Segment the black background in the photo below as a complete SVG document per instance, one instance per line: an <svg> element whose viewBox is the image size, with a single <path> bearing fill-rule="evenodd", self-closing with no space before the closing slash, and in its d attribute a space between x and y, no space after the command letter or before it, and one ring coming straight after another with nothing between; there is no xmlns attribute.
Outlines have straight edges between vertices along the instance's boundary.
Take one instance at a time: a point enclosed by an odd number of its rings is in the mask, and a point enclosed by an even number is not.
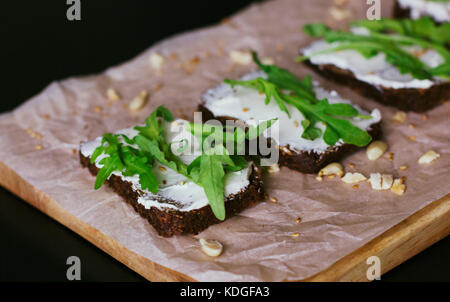
<svg viewBox="0 0 450 302"><path fill-rule="evenodd" d="M0 16L2 24L0 31L1 74L2 78L0 112L9 111L40 91L52 81L63 79L70 76L98 73L110 66L129 60L159 40L184 31L216 23L253 1L141 1L81 0L81 21L67 21L66 16L67 5L65 0L45 1L2 1ZM66 281L66 258L74 254L82 259L82 281L143 281L144 279L66 228L27 204L1 187L0 190L0 281ZM450 239L446 238L383 276L382 281L450 281Z"/></svg>

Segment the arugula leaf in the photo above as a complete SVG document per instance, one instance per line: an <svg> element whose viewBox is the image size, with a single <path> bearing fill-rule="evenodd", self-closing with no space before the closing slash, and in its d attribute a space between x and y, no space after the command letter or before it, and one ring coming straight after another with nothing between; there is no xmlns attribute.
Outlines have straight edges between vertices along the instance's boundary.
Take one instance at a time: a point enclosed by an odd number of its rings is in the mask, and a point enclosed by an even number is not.
<svg viewBox="0 0 450 302"><path fill-rule="evenodd" d="M225 220L224 188L224 179L225 174L222 162L217 155L200 155L200 164L199 168L198 181L203 188L207 197L211 208L215 216L220 220Z"/></svg>
<svg viewBox="0 0 450 302"><path fill-rule="evenodd" d="M420 79L432 79L434 75L449 79L448 69L450 68L450 52L445 45L450 43L450 22L439 26L430 19L426 17L415 20L404 19L402 20L386 19L378 20L362 20L351 23L352 26L360 26L364 27L370 31L370 35L355 34L350 32L334 31L323 24L316 23L312 24L308 24L303 27L304 32L313 37L323 37L328 43L339 42L338 46L332 46L328 49L316 52L307 56L298 56L295 61L303 61L315 55L334 52L342 50L355 50L362 54L364 57L369 58L381 53L385 53L387 62L397 67L402 74L409 73L415 78ZM405 51L402 47L416 45L426 49L432 48L441 55L445 62L438 68L432 68L426 65L418 58ZM396 33L394 34L387 34L388 31Z"/></svg>
<svg viewBox="0 0 450 302"><path fill-rule="evenodd" d="M240 171L247 166L247 161L244 156L229 152L223 143L231 142L234 147L245 146L244 139L252 138L254 134L239 128L232 129L228 127L194 124L188 126L191 132L198 132L202 141L218 131L222 140L212 143L209 149L202 150L202 154L187 165L178 157L173 154L170 147L172 143L167 142L164 136L164 123L174 119L169 110L160 105L146 120L145 126L138 126L134 128L139 132L135 137L129 139L126 135L107 133L103 135L100 146L95 149L90 159L93 164L101 154L107 155L98 163L103 165L98 174L95 184L95 189L99 188L114 171L119 171L125 176L138 175L142 189L146 189L154 193L158 192L158 182L153 172L153 162L156 161L183 175L191 181L202 187L207 197L212 210L216 217L221 220L225 220L224 189L224 178L226 172ZM272 125L273 119L257 125L255 132L259 135L263 131Z"/></svg>
<svg viewBox="0 0 450 302"><path fill-rule="evenodd" d="M252 80L246 81L227 79L223 81L233 87L236 85L240 85L248 87L253 88L265 94L266 95L265 102L266 105L269 104L271 99L273 98L283 112L285 112L290 118L290 114L280 97L280 93L278 88L275 84L261 78L257 78Z"/></svg>
<svg viewBox="0 0 450 302"><path fill-rule="evenodd" d="M128 146L122 148L122 152L123 161L125 164L125 171L122 172L124 176L128 176L139 175L139 181L142 189L147 189L155 194L158 190L158 182L153 172L152 167L151 159L146 156L142 154L137 150Z"/></svg>
<svg viewBox="0 0 450 302"><path fill-rule="evenodd" d="M347 143L359 146L365 146L372 140L371 136L365 131L355 126L347 120L338 117L349 117L370 118L372 117L359 114L358 110L351 105L342 103L333 104L329 104L327 99L319 100L309 91L313 91L311 78L307 77L300 84L291 79L297 79L288 71L272 65L264 70L267 75L267 79L259 78L247 81L226 79L225 82L231 85L239 85L252 88L266 93L266 105L268 96L274 98L282 111L287 110L286 104L290 104L297 108L305 118L301 122L303 129L302 138L312 140L322 137L322 130L315 125L320 122L326 126L324 137L325 142L330 145L335 145L340 138ZM277 85L282 78L289 79L289 85L283 84L283 90L287 90L287 93L281 93L281 87ZM253 52L255 62L259 65L265 67L260 64L256 53ZM310 29L315 32L325 31L320 25L318 29ZM264 90L260 87L268 87L271 85L275 87ZM270 126L274 120L270 120L268 124ZM260 129L261 133L265 129ZM274 91L277 93L275 98Z"/></svg>
<svg viewBox="0 0 450 302"><path fill-rule="evenodd" d="M392 19L370 20L362 20L356 21L351 24L353 26L361 26L375 32L393 31L404 36L408 36L431 41L438 43L450 43L450 23L444 23L440 25L436 25L430 17L423 17L418 19Z"/></svg>
<svg viewBox="0 0 450 302"><path fill-rule="evenodd" d="M272 83L277 87L282 90L290 90L294 91L297 95L301 96L313 102L315 101L315 94L313 88L312 79L310 75L305 76L303 80L300 80L287 70L273 65L265 65L261 63L255 51L252 51L252 57L254 61L258 66L261 70L265 72L267 76L267 80Z"/></svg>

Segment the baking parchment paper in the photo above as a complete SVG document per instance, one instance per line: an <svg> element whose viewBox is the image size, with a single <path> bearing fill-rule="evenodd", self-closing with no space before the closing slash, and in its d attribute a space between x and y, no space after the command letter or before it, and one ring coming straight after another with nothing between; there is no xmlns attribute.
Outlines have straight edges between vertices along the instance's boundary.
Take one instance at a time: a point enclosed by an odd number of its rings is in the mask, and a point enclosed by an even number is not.
<svg viewBox="0 0 450 302"><path fill-rule="evenodd" d="M278 198L278 203L264 202L195 236L159 237L150 225L106 186L93 190L94 179L87 170L81 168L76 154L80 141L90 140L102 134L141 123L150 112L162 103L171 109L177 117L191 118L200 96L206 89L217 85L225 78L237 77L257 67L252 64L246 65L232 64L229 51L255 49L263 57L268 57L301 77L312 71L292 61L300 48L312 40L301 32L302 25L309 22L324 22L339 29L351 19L365 18L368 6L361 0L337 1L278 0L253 5L215 26L180 35L158 43L131 61L109 69L99 75L68 79L52 83L41 93L11 112L0 115L0 160L37 188L55 200L68 212L119 242L129 249L153 261L202 281L272 281L302 279L319 272L423 207L449 193L450 135L450 104L445 104L427 113L428 120L421 114L409 113L404 123L392 122L392 115L397 111L359 96L347 88L334 84L314 75L323 86L338 90L341 95L369 109L377 107L382 111L384 138L394 156L391 162L386 155L375 161L368 161L364 149L342 161L348 172L358 171L368 176L372 171L407 177L407 191L403 196L372 190L367 182L355 189L336 178L318 182L313 175L303 175L283 167L279 173L266 175L267 196ZM199 252L199 237L217 239L225 245L225 251L220 257L213 259ZM150 92L149 103L139 113L131 113L124 107L143 89ZM430 165L418 165L417 160L427 149L435 149L441 157ZM161 72L155 72L149 64L149 55L157 52L166 58ZM121 101L114 103L108 101L105 91L112 86L121 94ZM391 16L393 1L381 1L383 16ZM405 172L398 168L403 165L409 165ZM297 231L301 236L290 236ZM302 223L295 223L300 216Z"/></svg>

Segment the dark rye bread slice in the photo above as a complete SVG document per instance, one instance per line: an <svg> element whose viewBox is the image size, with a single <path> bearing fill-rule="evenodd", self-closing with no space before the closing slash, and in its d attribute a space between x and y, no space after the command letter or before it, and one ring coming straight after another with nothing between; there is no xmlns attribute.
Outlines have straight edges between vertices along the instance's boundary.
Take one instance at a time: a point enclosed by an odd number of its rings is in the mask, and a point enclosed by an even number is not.
<svg viewBox="0 0 450 302"><path fill-rule="evenodd" d="M155 207L145 208L142 204L138 203L139 192L133 189L131 183L124 180L120 177L112 174L106 182L109 186L138 212L141 216L149 221L149 222L161 236L170 237L174 235L189 234L197 234L212 225L220 222L213 213L209 205L190 211L180 211L173 209L167 209L161 210ZM226 219L256 204L264 199L264 194L261 169L255 166L253 166L248 185L245 190L233 195L227 196L225 204L226 212ZM90 158L85 156L79 151L80 161L81 165L87 168L93 176L97 175L99 168L90 162ZM172 201L161 199L159 202L174 203Z"/></svg>
<svg viewBox="0 0 450 302"><path fill-rule="evenodd" d="M291 149L289 145L285 146L280 146L280 150L279 165L284 166L297 171L310 174L319 172L320 169L332 162L338 161L361 148L347 143L335 146L330 146L326 151L321 153L302 151L301 152ZM234 118L225 116L214 116L210 110L204 106L204 100L202 100L197 109L202 113L202 117L205 122L211 119L216 119L225 124L226 120L235 120ZM381 122L372 125L368 132L374 140L381 136Z"/></svg>
<svg viewBox="0 0 450 302"><path fill-rule="evenodd" d="M438 83L426 89L406 88L401 88L397 89L380 86L375 86L366 82L357 79L351 71L342 69L330 64L315 65L308 60L304 62L304 64L323 76L334 81L345 85L351 88L358 93L362 95L373 99L385 105L395 107L405 111L423 112L432 109L450 98L450 82L444 82Z"/></svg>

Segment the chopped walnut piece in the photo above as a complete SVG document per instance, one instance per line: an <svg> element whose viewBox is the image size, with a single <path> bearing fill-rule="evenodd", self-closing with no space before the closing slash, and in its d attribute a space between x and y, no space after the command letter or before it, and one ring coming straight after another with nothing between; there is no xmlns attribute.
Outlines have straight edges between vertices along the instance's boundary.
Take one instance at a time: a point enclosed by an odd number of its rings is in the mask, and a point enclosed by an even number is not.
<svg viewBox="0 0 450 302"><path fill-rule="evenodd" d="M428 164L432 162L441 156L433 150L429 150L421 156L418 161L419 164Z"/></svg>
<svg viewBox="0 0 450 302"><path fill-rule="evenodd" d="M251 63L252 61L252 57L249 51L242 51L232 50L229 55L232 62L241 65L247 65Z"/></svg>
<svg viewBox="0 0 450 302"><path fill-rule="evenodd" d="M148 95L147 91L144 90L140 92L140 94L133 99L128 106L128 109L133 112L136 112L142 109L146 103L147 101Z"/></svg>
<svg viewBox="0 0 450 302"><path fill-rule="evenodd" d="M106 94L108 99L111 101L115 102L120 100L120 97L116 90L112 88L108 88Z"/></svg>
<svg viewBox="0 0 450 302"><path fill-rule="evenodd" d="M371 173L369 181L373 190L386 190L390 189L392 185L393 179L392 175L386 174L375 173Z"/></svg>
<svg viewBox="0 0 450 302"><path fill-rule="evenodd" d="M407 118L407 114L405 112L401 111L397 111L392 117L394 121L400 122L401 123L405 122L406 118Z"/></svg>
<svg viewBox="0 0 450 302"><path fill-rule="evenodd" d="M149 62L152 69L158 73L160 73L164 64L165 60L163 56L157 53L152 53L149 58Z"/></svg>
<svg viewBox="0 0 450 302"><path fill-rule="evenodd" d="M391 189L392 192L398 195L403 195L406 189L406 187L403 183L403 179L401 178L397 179L396 178L393 182Z"/></svg>
<svg viewBox="0 0 450 302"><path fill-rule="evenodd" d="M347 172L341 179L344 183L351 184L355 184L366 180L367 179L363 174L356 172L355 173Z"/></svg>
<svg viewBox="0 0 450 302"><path fill-rule="evenodd" d="M332 163L331 163L320 170L318 174L319 177L331 175L337 175L341 177L344 174L342 165L336 162Z"/></svg>

